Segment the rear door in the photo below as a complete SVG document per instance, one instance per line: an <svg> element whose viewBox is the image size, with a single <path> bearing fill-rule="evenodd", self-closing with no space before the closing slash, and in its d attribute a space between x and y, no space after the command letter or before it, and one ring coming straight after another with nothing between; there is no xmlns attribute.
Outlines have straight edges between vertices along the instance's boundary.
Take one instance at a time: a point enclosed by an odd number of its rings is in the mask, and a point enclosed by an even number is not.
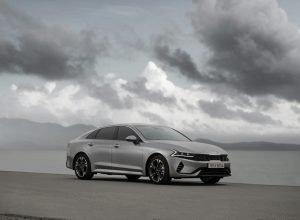
<svg viewBox="0 0 300 220"><path fill-rule="evenodd" d="M114 126L110 127L108 127L102 128L98 131L93 141L90 145L91 150L91 154L90 158L92 163L93 168L97 170L110 169L111 169L111 155L114 142L113 140L116 134L115 135L116 127Z"/></svg>
<svg viewBox="0 0 300 220"><path fill-rule="evenodd" d="M112 149L112 169L113 169L120 172L121 173L128 173L137 174L141 175L143 172L143 164L142 149L142 145L140 144L135 144L131 142L129 142L125 140L127 136L133 135L139 138L139 137L131 128L124 126L119 126L117 130L117 134L116 138L115 143Z"/></svg>

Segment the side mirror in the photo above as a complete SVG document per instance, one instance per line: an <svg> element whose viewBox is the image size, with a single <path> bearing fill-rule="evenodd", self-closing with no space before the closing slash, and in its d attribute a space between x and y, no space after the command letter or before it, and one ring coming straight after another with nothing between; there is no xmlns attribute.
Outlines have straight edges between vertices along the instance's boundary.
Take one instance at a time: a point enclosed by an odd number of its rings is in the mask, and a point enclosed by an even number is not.
<svg viewBox="0 0 300 220"><path fill-rule="evenodd" d="M139 141L138 140L136 136L132 135L129 136L124 139L129 142L133 142L134 144L138 144Z"/></svg>

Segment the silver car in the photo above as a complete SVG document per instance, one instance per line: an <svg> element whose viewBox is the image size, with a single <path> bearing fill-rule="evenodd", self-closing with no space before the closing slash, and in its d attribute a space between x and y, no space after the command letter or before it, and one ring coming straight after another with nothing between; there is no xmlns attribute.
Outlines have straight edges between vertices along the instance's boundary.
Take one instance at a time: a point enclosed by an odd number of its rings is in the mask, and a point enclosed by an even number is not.
<svg viewBox="0 0 300 220"><path fill-rule="evenodd" d="M215 184L222 178L231 175L230 164L228 157L227 152L216 146L192 141L190 138L178 131L169 127L140 124L119 124L96 129L88 132L69 142L67 149L67 157L66 166L74 170L77 177L84 180L92 178L94 174L98 173L107 174L125 175L129 180L135 180L143 176L148 176L153 183L160 184L167 184L171 179L190 178L200 178L205 184Z"/></svg>

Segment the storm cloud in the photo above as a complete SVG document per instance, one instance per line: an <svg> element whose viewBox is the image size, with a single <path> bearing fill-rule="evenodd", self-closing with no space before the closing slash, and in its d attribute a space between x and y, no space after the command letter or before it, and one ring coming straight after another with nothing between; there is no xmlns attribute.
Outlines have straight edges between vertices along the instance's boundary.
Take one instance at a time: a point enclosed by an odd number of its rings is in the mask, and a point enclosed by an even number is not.
<svg viewBox="0 0 300 220"><path fill-rule="evenodd" d="M89 89L87 89L89 94L93 97L100 100L105 103L113 109L129 109L133 107L133 100L128 96L127 96L123 98L120 97L118 91L115 90L110 84L106 83L102 85L96 85L91 83L90 85L85 87Z"/></svg>
<svg viewBox="0 0 300 220"><path fill-rule="evenodd" d="M272 94L289 99L294 99L300 101L299 89L300 83L300 65L298 61L300 53L300 36L297 27L289 23L286 13L280 8L275 0L262 0L249 1L243 0L221 1L219 0L213 1L202 0L197 2L196 9L191 15L192 22L196 35L200 42L206 46L211 50L212 54L207 64L217 72L231 76L225 83L229 86L250 95L259 95Z"/></svg>
<svg viewBox="0 0 300 220"><path fill-rule="evenodd" d="M4 1L0 1L0 22L5 23L8 27L0 26L0 57L0 73L35 75L45 79L56 80L83 77L88 74L94 74L93 69L98 57L106 53L108 42L104 39L98 40L93 31L87 30L76 32L71 31L64 27L46 25L35 20L27 14L17 10ZM14 34L14 37L9 36Z"/></svg>
<svg viewBox="0 0 300 220"><path fill-rule="evenodd" d="M154 41L154 53L157 59L158 59L166 63L170 66L176 68L183 74L187 76L188 78L196 80L202 80L203 78L202 74L200 72L197 68L196 64L193 61L190 55L186 52L178 48L172 52L168 44L166 43L160 37Z"/></svg>
<svg viewBox="0 0 300 220"><path fill-rule="evenodd" d="M190 55L185 51L174 46L170 49L168 45L157 44L154 48L154 52L157 58L170 66L178 69L181 74L192 80L208 84L215 90L216 86L221 85L229 89L233 89L250 96L262 96L271 95L289 100L293 100L300 101L300 64L299 60L300 54L300 35L297 27L289 22L288 18L284 10L280 8L276 0L256 0L252 1L244 0L232 0L228 1L216 0L200 0L195 2L195 9L189 14L194 29L195 35L199 42L199 47L203 46L209 49L210 55L206 63L206 72L200 71Z"/></svg>
<svg viewBox="0 0 300 220"><path fill-rule="evenodd" d="M245 111L240 109L234 110L233 110L229 108L221 101L207 101L202 100L198 101L199 108L203 109L201 110L213 118L224 119L233 120L240 119L247 122L251 123L262 124L281 124L281 122L273 119L272 118L271 116L263 114L263 113L256 111Z"/></svg>

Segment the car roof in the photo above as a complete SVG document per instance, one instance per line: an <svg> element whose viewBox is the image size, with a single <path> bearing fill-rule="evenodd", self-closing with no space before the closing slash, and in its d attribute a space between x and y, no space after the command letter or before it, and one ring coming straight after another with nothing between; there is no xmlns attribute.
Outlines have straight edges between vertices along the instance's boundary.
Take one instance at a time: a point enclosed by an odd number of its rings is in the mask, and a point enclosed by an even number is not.
<svg viewBox="0 0 300 220"><path fill-rule="evenodd" d="M167 127L169 126L161 125L153 124L137 123L120 123L118 124L112 124L104 126L98 127L101 128L107 127L118 126L127 126L131 127L140 126L148 126L163 127Z"/></svg>

